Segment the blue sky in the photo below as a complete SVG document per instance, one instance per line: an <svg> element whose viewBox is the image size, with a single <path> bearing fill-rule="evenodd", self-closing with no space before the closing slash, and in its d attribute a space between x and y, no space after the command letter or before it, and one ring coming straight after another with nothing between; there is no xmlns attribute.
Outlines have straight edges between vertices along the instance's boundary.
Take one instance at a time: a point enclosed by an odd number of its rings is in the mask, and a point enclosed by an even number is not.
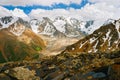
<svg viewBox="0 0 120 80"><path fill-rule="evenodd" d="M80 9L86 5L87 3L91 3L87 1L89 0L82 0L79 4L77 3L72 3L68 4L60 3L56 4L58 3L54 4L50 5L52 6L44 5L33 5L21 6L7 5L1 5L4 7L10 10L15 10L13 9L17 8L21 9L27 14L31 12L31 10L36 9L43 9L47 10L60 9L68 9L72 8L76 9Z"/></svg>

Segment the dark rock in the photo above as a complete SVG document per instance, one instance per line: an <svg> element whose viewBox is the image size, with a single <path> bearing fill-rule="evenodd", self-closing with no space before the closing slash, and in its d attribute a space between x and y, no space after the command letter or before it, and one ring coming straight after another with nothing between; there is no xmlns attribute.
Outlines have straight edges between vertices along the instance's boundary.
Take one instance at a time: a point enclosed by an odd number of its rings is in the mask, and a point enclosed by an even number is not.
<svg viewBox="0 0 120 80"><path fill-rule="evenodd" d="M103 78L107 76L103 73L101 72L100 72L98 73L96 73L92 75L94 78Z"/></svg>
<svg viewBox="0 0 120 80"><path fill-rule="evenodd" d="M109 73L108 71L109 76L109 80L120 80L120 64L113 64L115 65L111 65L109 68Z"/></svg>
<svg viewBox="0 0 120 80"><path fill-rule="evenodd" d="M1 73L0 76L0 80L11 80L10 77L5 74Z"/></svg>

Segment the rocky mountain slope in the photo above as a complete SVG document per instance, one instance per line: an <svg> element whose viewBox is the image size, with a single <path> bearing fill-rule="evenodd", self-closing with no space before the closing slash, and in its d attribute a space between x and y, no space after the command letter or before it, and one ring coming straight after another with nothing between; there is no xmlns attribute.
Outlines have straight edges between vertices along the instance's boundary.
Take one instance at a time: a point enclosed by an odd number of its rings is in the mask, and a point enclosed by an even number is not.
<svg viewBox="0 0 120 80"><path fill-rule="evenodd" d="M120 50L120 20L116 20L108 24L106 24L102 26L98 29L88 36L87 36L84 38L80 40L76 43L72 45L67 47L65 51L66 52L85 52L89 53L100 52L109 52L113 51Z"/></svg>
<svg viewBox="0 0 120 80"><path fill-rule="evenodd" d="M6 28L6 27L3 26L1 30L0 31L0 56L1 54L0 58L0 62L15 61L26 59L29 60L29 59L38 58L39 56L40 51L45 48L45 46L44 41L29 28L28 28L26 23L21 19L17 19L17 21L12 24ZM7 20L3 21L5 20L2 21L7 25L7 22L4 22L7 21ZM10 18L7 18L10 23L11 20L8 19Z"/></svg>
<svg viewBox="0 0 120 80"><path fill-rule="evenodd" d="M36 80L119 80L120 78L120 58L120 51L114 51L116 52L104 53L90 53L92 54L82 53L63 53L56 56L49 57L43 58L38 61L30 61L18 62L14 62L3 64L0 65L0 80Z"/></svg>

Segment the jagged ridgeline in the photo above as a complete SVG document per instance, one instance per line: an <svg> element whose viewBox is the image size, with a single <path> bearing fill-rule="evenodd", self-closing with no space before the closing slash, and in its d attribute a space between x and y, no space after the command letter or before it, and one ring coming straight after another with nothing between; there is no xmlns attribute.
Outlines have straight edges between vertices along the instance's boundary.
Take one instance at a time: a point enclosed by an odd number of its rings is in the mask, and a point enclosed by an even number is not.
<svg viewBox="0 0 120 80"><path fill-rule="evenodd" d="M32 31L26 23L26 22L19 18L17 19L15 19L17 20L13 22L15 23L11 23L8 27L4 28L3 27L0 31L0 63L6 62L9 61L13 61L26 60L35 59L39 58L39 54L41 50L45 48L45 46L43 40ZM8 23L9 22L11 21L9 20L10 18L5 17L5 20L4 22L7 21L6 19L8 19ZM7 22L6 25L3 26L7 26ZM2 20L4 20L3 17Z"/></svg>

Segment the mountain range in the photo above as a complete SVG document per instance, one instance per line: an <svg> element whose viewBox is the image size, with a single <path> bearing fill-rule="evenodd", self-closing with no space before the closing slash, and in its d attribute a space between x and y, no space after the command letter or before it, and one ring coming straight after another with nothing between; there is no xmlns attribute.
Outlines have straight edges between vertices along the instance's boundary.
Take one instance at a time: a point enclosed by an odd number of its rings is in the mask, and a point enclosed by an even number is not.
<svg viewBox="0 0 120 80"><path fill-rule="evenodd" d="M4 16L6 17L2 17L0 18L0 22L1 26L0 29L9 27L11 25L17 21L19 20L20 21L26 26L32 29L32 31L38 34L42 34L52 37L79 37L84 36L88 34L92 33L93 30L94 32L93 26L95 21L94 20L86 21L82 21L75 18L69 18L71 17L66 18L62 16L59 16L54 19L51 19L47 17L43 17L40 19L32 19L28 21L26 21L23 19L19 17L9 16Z"/></svg>

